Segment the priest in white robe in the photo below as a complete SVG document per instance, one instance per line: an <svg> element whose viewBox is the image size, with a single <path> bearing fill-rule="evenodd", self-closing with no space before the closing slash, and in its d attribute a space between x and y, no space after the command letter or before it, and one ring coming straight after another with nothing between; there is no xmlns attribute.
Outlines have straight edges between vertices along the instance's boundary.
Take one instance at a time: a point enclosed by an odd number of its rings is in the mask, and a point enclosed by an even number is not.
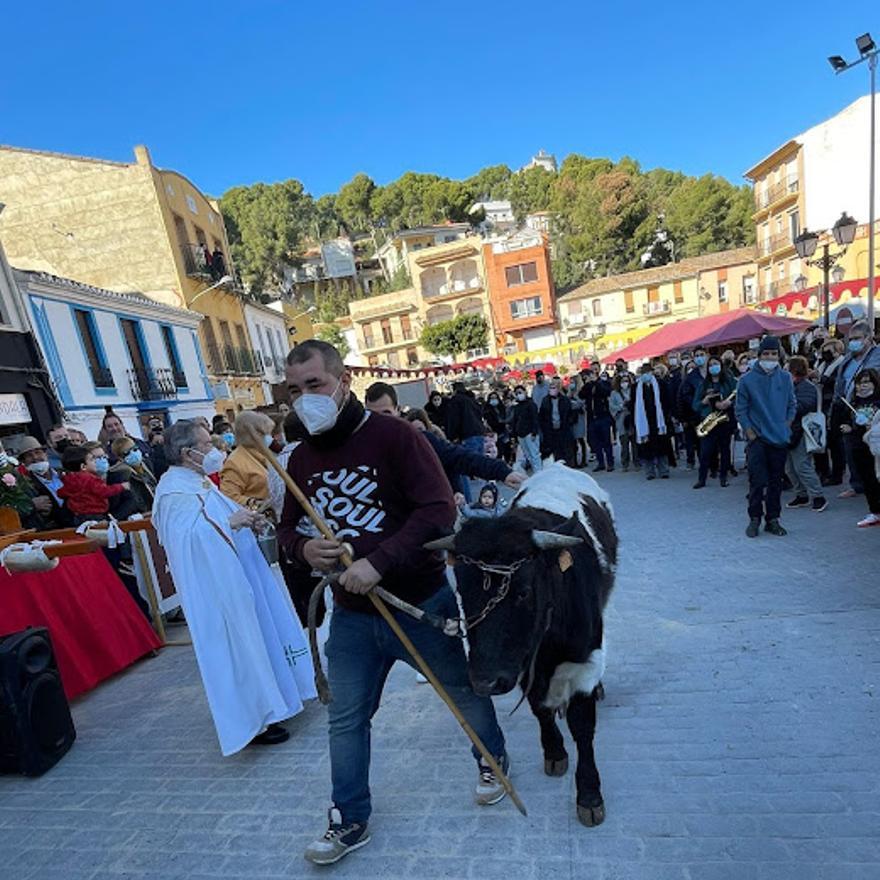
<svg viewBox="0 0 880 880"><path fill-rule="evenodd" d="M170 467L158 483L153 508L153 523L168 558L171 573L180 596L223 755L232 755L254 741L268 743L282 742L289 735L277 724L302 710L304 700L316 697L311 660L303 630L259 548L252 530L262 518L223 495L207 477L222 465L222 453L214 449L208 431L195 421L178 421L165 433L165 450Z"/></svg>

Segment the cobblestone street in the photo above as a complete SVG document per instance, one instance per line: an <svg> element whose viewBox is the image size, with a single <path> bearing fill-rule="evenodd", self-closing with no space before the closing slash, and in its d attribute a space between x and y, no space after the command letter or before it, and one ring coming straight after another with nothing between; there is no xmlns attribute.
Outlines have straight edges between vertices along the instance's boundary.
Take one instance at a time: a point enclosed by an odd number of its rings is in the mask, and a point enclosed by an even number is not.
<svg viewBox="0 0 880 880"><path fill-rule="evenodd" d="M475 770L464 736L438 698L404 666L393 672L373 731L373 842L326 872L351 878L594 878L598 880L877 880L880 866L880 529L856 530L865 501L831 498L826 512L785 511L788 538L745 538L745 476L694 492L694 474L678 470L669 481L646 482L638 473L601 475L614 503L622 542L617 587L607 614L608 665L595 745L608 813L604 826L583 828L575 816L573 767L564 779L544 777L536 723L525 705L509 718L517 693L496 701L513 760L513 780L530 813L524 820L507 800L490 809L472 805ZM314 877L322 872L303 861L302 849L324 826L329 787L324 708L314 703L289 724L291 740L279 747L250 748L228 760L220 755L191 648L170 647L73 704L78 740L70 753L42 779L0 778L0 860L6 877L25 880Z"/></svg>

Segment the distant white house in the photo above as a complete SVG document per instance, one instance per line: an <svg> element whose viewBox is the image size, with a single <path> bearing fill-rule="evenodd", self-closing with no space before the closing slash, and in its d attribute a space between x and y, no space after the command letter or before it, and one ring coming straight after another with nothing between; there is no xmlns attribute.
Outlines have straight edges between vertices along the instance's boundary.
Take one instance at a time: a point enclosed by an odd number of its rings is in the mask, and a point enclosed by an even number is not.
<svg viewBox="0 0 880 880"><path fill-rule="evenodd" d="M265 401L287 401L287 393L279 387L285 382L285 358L291 346L288 336L287 325L284 315L276 309L253 303L244 303L244 312L249 334L255 350L260 360Z"/></svg>
<svg viewBox="0 0 880 880"><path fill-rule="evenodd" d="M376 255L389 277L394 276L401 267L407 266L409 254L415 251L452 242L466 237L472 229L470 223L450 223L400 230L379 248Z"/></svg>
<svg viewBox="0 0 880 880"><path fill-rule="evenodd" d="M554 155L548 154L545 150L541 149L538 153L533 156L529 163L524 166L521 170L526 170L535 167L541 167L550 172L556 173L558 169L557 161Z"/></svg>
<svg viewBox="0 0 880 880"><path fill-rule="evenodd" d="M481 226L481 231L485 233L510 231L516 228L516 221L510 200L488 200L476 202L469 210L469 214L476 215L481 209L485 214L485 219Z"/></svg>
<svg viewBox="0 0 880 880"><path fill-rule="evenodd" d="M168 423L203 415L210 420L216 410L197 335L201 314L164 305L139 294L118 293L42 273L13 270L14 279L24 299L35 336L47 364L68 424L76 426L91 439L96 439L107 407L118 414L133 437L145 436L148 419L158 416Z"/></svg>

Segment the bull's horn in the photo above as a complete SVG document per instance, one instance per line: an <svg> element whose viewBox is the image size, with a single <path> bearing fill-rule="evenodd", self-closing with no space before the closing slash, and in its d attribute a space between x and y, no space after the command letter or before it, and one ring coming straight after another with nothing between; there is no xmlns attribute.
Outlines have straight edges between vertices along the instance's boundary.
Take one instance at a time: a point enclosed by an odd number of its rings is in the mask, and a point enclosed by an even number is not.
<svg viewBox="0 0 880 880"><path fill-rule="evenodd" d="M423 545L424 549L431 551L443 550L448 551L454 551L455 547L455 535L448 535L448 536L428 542Z"/></svg>
<svg viewBox="0 0 880 880"><path fill-rule="evenodd" d="M582 543L582 538L568 535L564 535L551 531L547 531L534 529L532 532L532 540L534 545L540 550L547 550L560 549L572 547Z"/></svg>

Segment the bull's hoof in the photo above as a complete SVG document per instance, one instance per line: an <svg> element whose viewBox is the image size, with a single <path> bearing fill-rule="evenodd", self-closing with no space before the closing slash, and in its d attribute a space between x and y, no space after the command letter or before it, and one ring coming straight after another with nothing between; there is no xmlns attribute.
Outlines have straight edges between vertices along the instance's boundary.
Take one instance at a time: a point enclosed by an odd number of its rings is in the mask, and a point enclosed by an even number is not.
<svg viewBox="0 0 880 880"><path fill-rule="evenodd" d="M562 777L567 773L569 765L568 758L569 757L565 756L558 760L544 759L544 771L546 775L553 777Z"/></svg>
<svg viewBox="0 0 880 880"><path fill-rule="evenodd" d="M578 820L584 825L588 827L594 827L600 825L605 819L605 812L604 803L600 797L595 805L589 806L577 805L577 812Z"/></svg>

